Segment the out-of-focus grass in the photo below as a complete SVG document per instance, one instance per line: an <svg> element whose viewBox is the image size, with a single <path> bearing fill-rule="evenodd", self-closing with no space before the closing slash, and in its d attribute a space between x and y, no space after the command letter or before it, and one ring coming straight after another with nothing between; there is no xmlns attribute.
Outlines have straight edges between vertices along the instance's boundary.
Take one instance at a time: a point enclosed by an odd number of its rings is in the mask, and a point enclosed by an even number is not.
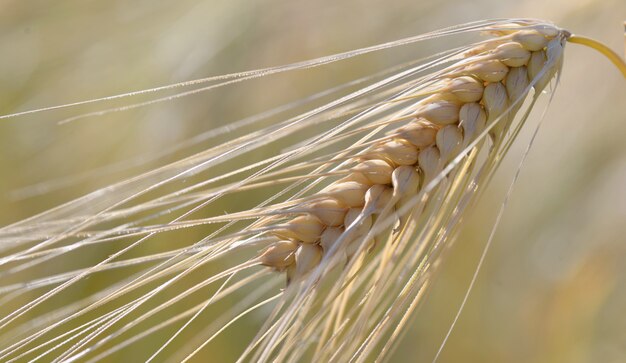
<svg viewBox="0 0 626 363"><path fill-rule="evenodd" d="M623 45L621 23L626 12L623 1L426 2L412 1L188 1L95 1L4 1L0 6L0 110L2 114L147 88L185 80L293 62L412 35L458 23L494 17L533 17L547 19L573 31L600 39L619 51ZM548 107L543 125L514 192L478 283L440 361L575 362L621 361L626 358L625 275L626 195L626 87L618 72L594 52L570 45L566 50L564 71L556 94ZM0 121L0 223L4 226L110 183L203 149L203 144L164 159L150 160L150 155L202 132L400 62L383 52L321 69L301 71L140 109L58 125L56 121L87 111L146 99L141 97L110 102L103 106L81 107ZM480 204L465 222L455 246L448 255L440 275L395 354L393 362L431 361L456 311L521 154L536 123L533 118ZM205 351L199 360L224 361L232 358L233 347L245 339L222 339L222 351ZM431 54L430 44L392 53L405 60ZM230 336L250 336L253 326L241 325ZM126 160L124 165L83 177L84 173ZM194 242L203 236L187 235Z"/></svg>

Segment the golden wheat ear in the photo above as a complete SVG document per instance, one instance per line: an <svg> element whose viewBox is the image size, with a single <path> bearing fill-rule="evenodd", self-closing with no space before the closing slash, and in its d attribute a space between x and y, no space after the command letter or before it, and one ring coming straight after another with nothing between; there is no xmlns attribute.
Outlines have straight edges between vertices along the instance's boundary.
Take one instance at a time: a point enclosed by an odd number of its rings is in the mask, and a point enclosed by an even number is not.
<svg viewBox="0 0 626 363"><path fill-rule="evenodd" d="M386 359L405 328L409 317L425 295L465 213L486 186L534 108L535 102L560 72L567 41L587 45L603 53L625 73L624 61L598 42L575 35L542 20L502 19L471 23L389 43L289 65L210 78L112 97L121 98L187 86L202 86L192 90L115 109L107 109L76 115L75 119L146 106L277 73L307 69L366 54L430 40L480 34L489 36L414 62L406 63L280 108L280 118L271 123L262 115L225 126L224 134L250 126L255 129L191 156L119 183L0 230L0 301L4 307L0 322L0 361L106 361L131 350L144 361L190 361L229 332L229 328L248 318L251 326L262 315L264 324L244 337L231 337L240 343L239 362L345 361L358 362ZM54 107L5 116L12 117L48 110ZM306 105L309 111L283 115ZM321 104L312 102L330 96L332 100ZM108 98L75 104L96 103Z"/></svg>
<svg viewBox="0 0 626 363"><path fill-rule="evenodd" d="M283 229L272 233L279 239L262 253L262 263L278 271L285 271L288 283L303 281L294 288L292 306L280 312L265 341L253 359L287 361L303 359L362 362L371 358L384 359L430 282L431 270L466 207L490 177L528 115L524 112L515 125L515 116L532 88L536 98L560 69L566 41L587 45L603 53L623 72L625 62L601 43L556 28L521 22L495 25L487 30L498 37L465 50L461 59L432 76L432 84L395 97L393 101L416 99L400 116L404 121L362 152L353 157L349 174L322 189L308 206L299 210L302 215L290 220ZM323 279L339 268L338 278ZM301 340L302 336L311 338L310 346Z"/></svg>

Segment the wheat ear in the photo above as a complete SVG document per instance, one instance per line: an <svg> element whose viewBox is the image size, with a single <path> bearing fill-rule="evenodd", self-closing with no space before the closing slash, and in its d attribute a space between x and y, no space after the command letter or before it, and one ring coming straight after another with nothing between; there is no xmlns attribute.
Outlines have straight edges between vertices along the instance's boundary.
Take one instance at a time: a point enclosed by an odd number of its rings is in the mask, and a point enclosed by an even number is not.
<svg viewBox="0 0 626 363"><path fill-rule="evenodd" d="M0 286L1 302L8 306L31 294L32 298L0 318L0 360L101 361L164 329L170 329L161 344L146 354L147 361L158 361L192 324L216 305L223 313L175 353L174 360L188 362L238 320L268 305L274 306L265 323L249 343L243 344L238 362L328 361L355 362L386 359L428 288L466 210L481 193L532 111L535 102L560 72L566 41L591 46L606 55L626 75L624 62L601 43L568 32L544 21L520 19L501 19L466 24L391 43L301 63L190 82L189 85L219 82L170 97L76 116L72 119L139 107L270 74L314 67L368 53L426 40L474 32L490 35L486 40L452 49L331 91L327 95L370 80L374 82L306 112L233 139L192 156L79 199L32 218L0 229L2 277L8 282ZM19 280L23 272L47 268L66 255L116 243L126 243L98 263L33 280ZM177 249L122 259L154 238L190 228L207 228L201 240ZM111 273L119 269L132 270L96 293L54 309L48 304L98 273ZM222 214L218 203L225 199L235 205L249 193L270 188L266 199L237 211ZM277 154L256 161L253 153L277 140L286 140ZM172 306L185 304L192 295L203 291L202 300L173 315L167 312ZM232 130L263 121L263 116L233 124ZM249 157L252 161L239 168L227 168L231 161ZM236 304L228 304L242 291L251 291ZM183 180L172 192L161 189ZM197 216L211 206L211 216ZM276 287L278 278L285 281L282 290ZM186 179L201 176L200 180L185 184Z"/></svg>

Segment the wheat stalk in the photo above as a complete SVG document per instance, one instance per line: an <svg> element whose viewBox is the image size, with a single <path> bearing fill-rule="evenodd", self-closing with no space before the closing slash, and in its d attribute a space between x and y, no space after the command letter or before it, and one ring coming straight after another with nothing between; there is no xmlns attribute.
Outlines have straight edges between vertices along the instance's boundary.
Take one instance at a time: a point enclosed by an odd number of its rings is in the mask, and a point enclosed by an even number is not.
<svg viewBox="0 0 626 363"><path fill-rule="evenodd" d="M566 41L589 45L603 52L626 74L622 59L597 43L541 21L508 19L472 23L395 42L292 65L194 81L206 86L155 100L78 115L66 121L135 108L266 75L317 66L366 53L426 40L475 32L487 33L492 38L454 49L385 73L382 79L331 102L284 121L244 135L193 156L123 182L0 230L2 274L1 301L6 307L28 295L32 298L0 317L0 360L100 361L165 328L173 329L158 347L141 359L160 360L168 346L210 307L222 304L220 315L172 360L188 361L241 318L271 303L273 308L262 328L243 346L239 361L360 361L385 359L424 295L463 215L487 184L531 112L535 101L560 71ZM208 228L201 241L164 252L132 256L133 251L155 237L197 227ZM117 243L122 244L95 264L50 275L45 272L50 265L75 252ZM69 290L78 288L91 276L126 268L133 272L107 283L107 287L76 301L57 303ZM238 199L260 189L267 198L245 208L219 215L218 203L241 205ZM280 153L256 161L251 154L277 140L286 140ZM167 310L202 290L206 295L201 302L172 315ZM253 285L259 285L236 305L227 303L239 291ZM164 191L171 183L196 176L195 182ZM246 167L229 169L227 164L245 158L253 160ZM41 271L39 279L22 280L24 271ZM209 206L213 212L210 217L190 218ZM11 117L67 106L63 105L4 116ZM235 129L259 120L247 120L231 127ZM276 285L279 276L284 274L284 290ZM228 266L215 271L212 266Z"/></svg>

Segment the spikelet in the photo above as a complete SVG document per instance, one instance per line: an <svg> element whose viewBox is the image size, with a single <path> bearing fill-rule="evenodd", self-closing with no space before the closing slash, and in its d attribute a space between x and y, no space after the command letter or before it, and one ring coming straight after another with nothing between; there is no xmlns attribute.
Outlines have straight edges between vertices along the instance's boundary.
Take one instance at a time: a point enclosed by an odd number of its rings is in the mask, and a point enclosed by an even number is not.
<svg viewBox="0 0 626 363"><path fill-rule="evenodd" d="M478 193L484 188L528 115L529 106L560 72L565 44L571 34L550 24L532 20L499 20L470 24L404 40L288 66L218 77L211 81L239 81L273 73L316 66L404 44L470 32L484 32L492 38L442 53L429 61L398 68L365 87L305 113L245 135L139 177L115 185L25 221L1 229L0 264L3 268L0 299L13 309L0 317L0 361L39 359L47 361L102 361L167 328L167 338L141 359L157 360L190 324L214 307L224 313L207 321L206 328L180 350L174 360L189 361L232 324L261 306L274 306L263 326L252 339L242 344L239 362L344 361L360 362L385 358L429 285L457 224ZM202 239L176 248L135 257L132 252L158 236L175 236L179 229L204 228ZM90 277L119 270L129 271L110 280L106 288L88 294L81 300L57 304L68 290L82 288ZM118 246L95 263L82 264L79 258L64 270L57 262L76 251L90 252L108 243ZM257 159L254 151L276 140L286 140L279 155ZM21 281L21 271L40 269L41 279ZM247 160L247 167L224 171L230 161ZM223 214L217 203L226 199L225 205L246 206ZM272 189L260 203L247 192ZM188 304L190 295L203 294L199 304ZM184 180L168 193L159 188ZM172 315L169 309L179 303L186 308Z"/></svg>

